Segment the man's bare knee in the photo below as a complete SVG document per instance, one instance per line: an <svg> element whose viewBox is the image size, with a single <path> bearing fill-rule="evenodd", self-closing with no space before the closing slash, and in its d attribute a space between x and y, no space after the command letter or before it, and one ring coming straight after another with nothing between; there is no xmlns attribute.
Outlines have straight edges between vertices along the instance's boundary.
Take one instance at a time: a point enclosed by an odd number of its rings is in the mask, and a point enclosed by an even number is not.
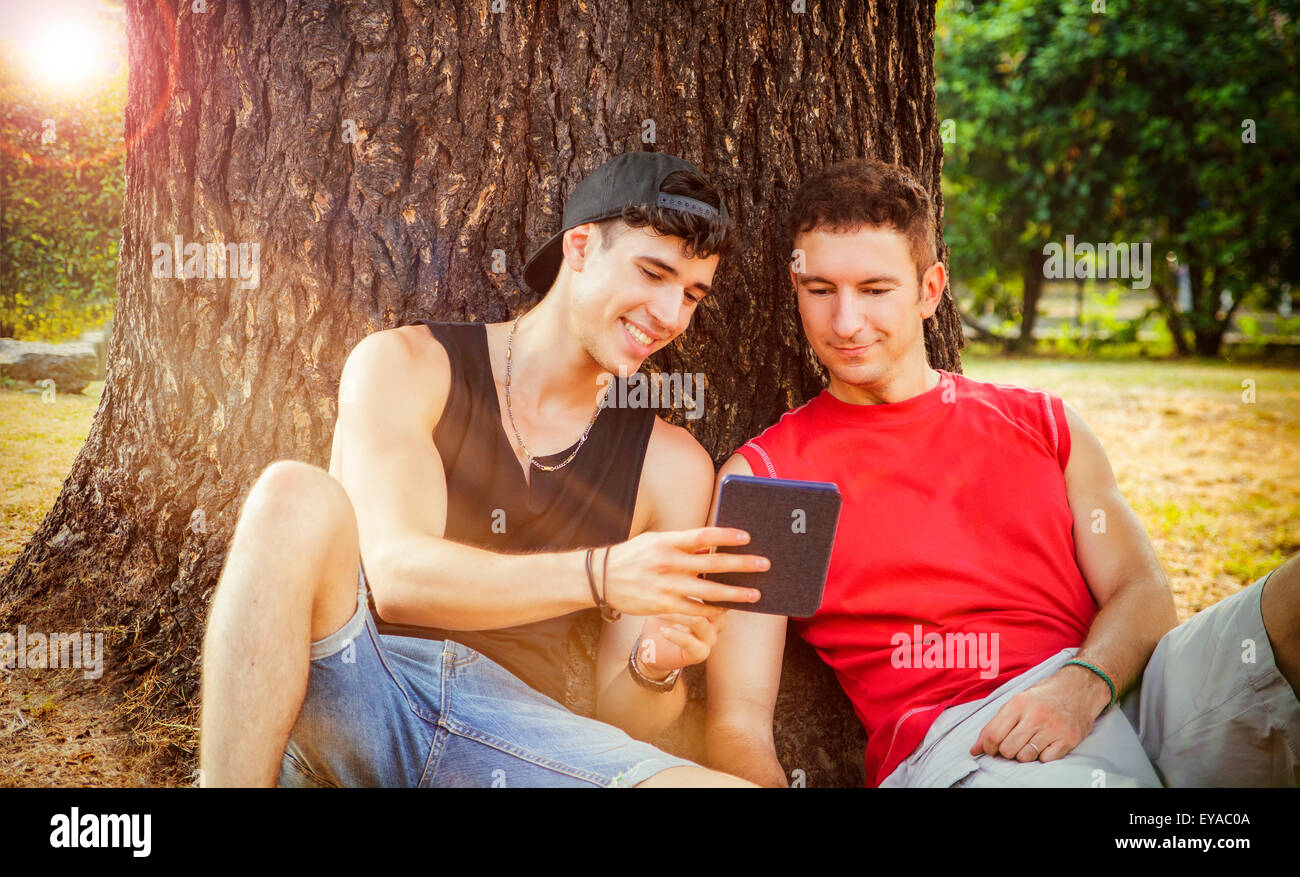
<svg viewBox="0 0 1300 877"><path fill-rule="evenodd" d="M1261 600L1261 608L1270 637L1275 636L1282 639L1300 639L1300 553L1282 564L1270 574L1264 585Z"/></svg>
<svg viewBox="0 0 1300 877"><path fill-rule="evenodd" d="M298 535L309 541L314 541L327 548L336 545L343 539L342 549L345 554L355 547L357 530L354 511L349 498L340 483L323 469L300 461L282 460L270 464L256 480L245 502L241 517L258 517L258 528L269 527L276 531L276 538L286 540Z"/></svg>
<svg viewBox="0 0 1300 877"><path fill-rule="evenodd" d="M305 589L300 596L312 609L312 639L318 639L343 625L355 609L359 554L359 540L354 510L342 485L323 469L301 461L281 460L268 465L255 482L241 511L231 555L244 550L262 558L257 587L293 587Z"/></svg>
<svg viewBox="0 0 1300 877"><path fill-rule="evenodd" d="M329 507L344 505L351 511L351 504L341 484L323 469L306 462L286 459L273 462L264 469L255 481L244 503L245 514L267 510L286 511L296 514L314 512L320 506L327 512L338 510Z"/></svg>
<svg viewBox="0 0 1300 877"><path fill-rule="evenodd" d="M1270 640L1278 669L1300 698L1300 555L1296 555L1281 565L1270 574L1264 585L1260 605L1266 632Z"/></svg>

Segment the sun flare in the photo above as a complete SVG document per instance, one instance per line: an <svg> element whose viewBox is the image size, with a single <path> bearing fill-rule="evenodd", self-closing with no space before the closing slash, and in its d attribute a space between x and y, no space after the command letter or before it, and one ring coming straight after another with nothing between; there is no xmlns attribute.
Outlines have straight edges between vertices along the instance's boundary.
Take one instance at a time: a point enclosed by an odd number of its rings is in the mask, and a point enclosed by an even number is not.
<svg viewBox="0 0 1300 877"><path fill-rule="evenodd" d="M25 50L30 69L50 85L61 88L73 87L86 84L95 78L108 75L110 66L110 54L107 40L87 23L63 20L42 25L33 35Z"/></svg>

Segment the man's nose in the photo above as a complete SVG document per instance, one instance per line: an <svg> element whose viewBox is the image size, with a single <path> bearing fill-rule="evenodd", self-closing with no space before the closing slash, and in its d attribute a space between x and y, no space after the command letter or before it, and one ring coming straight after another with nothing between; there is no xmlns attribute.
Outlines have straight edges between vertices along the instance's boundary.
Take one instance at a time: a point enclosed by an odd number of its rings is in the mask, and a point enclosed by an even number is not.
<svg viewBox="0 0 1300 877"><path fill-rule="evenodd" d="M832 327L837 336L845 339L849 339L856 335L862 326L863 318L853 291L837 291L832 322Z"/></svg>
<svg viewBox="0 0 1300 877"><path fill-rule="evenodd" d="M684 288L679 286L667 286L647 304L647 314L655 324L648 327L658 335L671 335L677 331L685 294Z"/></svg>

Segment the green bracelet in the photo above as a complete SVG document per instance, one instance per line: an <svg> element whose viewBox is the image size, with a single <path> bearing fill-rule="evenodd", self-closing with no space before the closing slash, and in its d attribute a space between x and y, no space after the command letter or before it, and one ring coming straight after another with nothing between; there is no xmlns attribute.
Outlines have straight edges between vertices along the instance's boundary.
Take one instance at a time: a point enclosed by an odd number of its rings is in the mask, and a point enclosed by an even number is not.
<svg viewBox="0 0 1300 877"><path fill-rule="evenodd" d="M1105 672L1095 665L1086 661L1075 659L1071 659L1063 666L1076 665L1084 667L1101 677L1107 685L1111 693L1110 701L1107 706L1107 710L1117 702L1117 692L1116 687L1111 679Z"/></svg>

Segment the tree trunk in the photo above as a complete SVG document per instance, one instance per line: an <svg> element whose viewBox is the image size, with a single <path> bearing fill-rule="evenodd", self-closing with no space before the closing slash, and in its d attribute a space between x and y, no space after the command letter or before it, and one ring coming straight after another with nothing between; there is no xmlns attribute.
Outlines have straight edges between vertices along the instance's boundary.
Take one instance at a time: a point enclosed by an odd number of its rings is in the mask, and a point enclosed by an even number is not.
<svg viewBox="0 0 1300 877"><path fill-rule="evenodd" d="M1032 352L1035 348L1033 334L1035 330L1043 281L1043 261L1042 248L1026 251L1022 274L1024 292L1020 333L1014 342L1013 349L1018 352Z"/></svg>
<svg viewBox="0 0 1300 877"><path fill-rule="evenodd" d="M1158 280L1153 280L1152 287L1158 302L1158 309L1171 336L1175 349L1175 354L1181 357L1189 355L1191 351L1187 341L1182 319L1177 306L1178 293L1176 286L1177 281L1175 276L1173 288Z"/></svg>
<svg viewBox="0 0 1300 877"><path fill-rule="evenodd" d="M1214 268L1202 268L1206 261L1195 248L1188 247L1188 257L1191 268L1189 275L1191 288L1193 309L1188 318L1192 331L1193 350L1198 356L1217 357L1221 351L1222 339L1228 324L1228 319L1221 320L1218 316L1219 306L1219 274Z"/></svg>
<svg viewBox="0 0 1300 877"><path fill-rule="evenodd" d="M1232 315L1240 301L1240 293L1233 296L1233 303L1221 319L1218 315L1220 304L1220 273L1215 270L1207 270L1202 280L1202 294L1193 298L1201 306L1194 323L1194 336L1195 350L1198 356L1207 357L1218 357L1222 349L1223 338L1231 323Z"/></svg>
<svg viewBox="0 0 1300 877"><path fill-rule="evenodd" d="M1218 326L1198 330L1195 337L1195 349L1198 356L1210 358L1219 356L1222 348L1223 337L1226 331L1227 326L1222 324Z"/></svg>
<svg viewBox="0 0 1300 877"><path fill-rule="evenodd" d="M934 98L933 4L812 3L796 14L788 2L658 3L611 0L491 4L364 2L208 3L203 14L186 1L167 19L153 0L128 0L130 87L126 113L127 183L117 309L103 396L87 440L52 510L0 583L0 615L15 622L112 627L120 633L105 655L142 726L162 718L193 725L204 617L241 504L261 468L281 457L328 465L340 370L348 352L364 335L419 318L498 321L535 301L520 278L526 255L558 228L564 199L583 176L611 156L637 148L669 151L693 161L725 191L745 255L725 261L687 336L648 367L708 375L705 417L686 423L717 460L822 387L822 373L804 342L774 231L789 194L808 172L846 156L873 155L908 166L939 200L941 153ZM803 768L809 785L861 783L861 732L827 670L800 644L787 666L778 736L788 769ZM188 243L257 246L258 280L157 277L159 245L175 246ZM949 293L925 331L932 365L960 371L961 327ZM505 252L506 272L491 271L495 250Z"/></svg>

